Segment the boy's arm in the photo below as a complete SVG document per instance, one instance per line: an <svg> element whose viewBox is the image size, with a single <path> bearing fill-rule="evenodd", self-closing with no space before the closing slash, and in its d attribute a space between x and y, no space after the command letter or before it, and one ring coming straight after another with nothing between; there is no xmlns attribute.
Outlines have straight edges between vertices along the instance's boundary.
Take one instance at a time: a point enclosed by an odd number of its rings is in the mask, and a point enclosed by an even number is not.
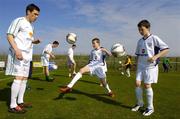
<svg viewBox="0 0 180 119"><path fill-rule="evenodd" d="M16 58L19 60L23 60L23 58L21 50L19 50L15 42L14 41L14 36L10 34L8 34L7 37L7 39L9 43L15 52Z"/></svg>
<svg viewBox="0 0 180 119"><path fill-rule="evenodd" d="M169 48L167 44L161 40L158 36L154 36L153 38L155 46L159 48L160 50L161 51L157 54L156 54L152 57L148 59L149 62L153 62L157 60L157 59L166 55L167 55L168 51L169 53Z"/></svg>
<svg viewBox="0 0 180 119"><path fill-rule="evenodd" d="M22 52L21 51L17 46L17 45L14 40L14 37L17 36L18 32L20 31L21 23L20 19L15 19L11 24L8 29L7 34L7 39L9 43L13 49L15 53L17 59L19 60L23 60Z"/></svg>
<svg viewBox="0 0 180 119"><path fill-rule="evenodd" d="M149 62L153 62L157 60L159 58L164 56L168 54L169 50L170 49L166 49L159 52L159 53L148 59Z"/></svg>
<svg viewBox="0 0 180 119"><path fill-rule="evenodd" d="M89 63L93 60L92 51L91 52L89 56Z"/></svg>
<svg viewBox="0 0 180 119"><path fill-rule="evenodd" d="M44 51L45 53L50 55L50 57L55 58L54 54L52 52Z"/></svg>
<svg viewBox="0 0 180 119"><path fill-rule="evenodd" d="M124 64L125 66L129 64L129 60L128 59L127 63Z"/></svg>
<svg viewBox="0 0 180 119"><path fill-rule="evenodd" d="M110 52L106 49L105 48L101 48L101 50L107 54L108 56L112 56L111 52Z"/></svg>

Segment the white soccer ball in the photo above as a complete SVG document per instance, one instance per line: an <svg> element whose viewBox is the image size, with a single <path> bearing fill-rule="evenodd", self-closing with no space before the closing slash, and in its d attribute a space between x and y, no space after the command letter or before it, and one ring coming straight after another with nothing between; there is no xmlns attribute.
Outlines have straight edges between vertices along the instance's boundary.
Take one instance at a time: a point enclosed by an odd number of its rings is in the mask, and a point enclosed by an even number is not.
<svg viewBox="0 0 180 119"><path fill-rule="evenodd" d="M74 44L75 43L77 39L77 35L74 33L68 33L66 37L66 41L70 44Z"/></svg>
<svg viewBox="0 0 180 119"><path fill-rule="evenodd" d="M125 50L123 45L119 43L117 43L113 45L111 49L111 51L112 55L116 57L120 57L125 55Z"/></svg>
<svg viewBox="0 0 180 119"><path fill-rule="evenodd" d="M52 67L55 71L58 67L58 66L54 64Z"/></svg>
<svg viewBox="0 0 180 119"><path fill-rule="evenodd" d="M122 64L122 61L119 61L119 64Z"/></svg>

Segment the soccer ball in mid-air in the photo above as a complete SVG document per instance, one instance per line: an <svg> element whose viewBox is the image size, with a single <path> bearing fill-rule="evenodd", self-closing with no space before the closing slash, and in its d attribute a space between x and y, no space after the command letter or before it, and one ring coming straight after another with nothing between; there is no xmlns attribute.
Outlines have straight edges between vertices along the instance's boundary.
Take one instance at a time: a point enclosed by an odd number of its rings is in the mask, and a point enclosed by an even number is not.
<svg viewBox="0 0 180 119"><path fill-rule="evenodd" d="M117 43L113 45L111 49L111 52L114 57L120 57L125 55L125 50L123 45L119 43Z"/></svg>
<svg viewBox="0 0 180 119"><path fill-rule="evenodd" d="M53 66L52 66L55 71L58 67L58 66L54 64Z"/></svg>
<svg viewBox="0 0 180 119"><path fill-rule="evenodd" d="M68 33L66 37L66 41L70 44L74 44L75 43L77 39L77 35L74 33Z"/></svg>
<svg viewBox="0 0 180 119"><path fill-rule="evenodd" d="M55 64L50 64L49 66L49 70L57 70L58 68L59 67Z"/></svg>

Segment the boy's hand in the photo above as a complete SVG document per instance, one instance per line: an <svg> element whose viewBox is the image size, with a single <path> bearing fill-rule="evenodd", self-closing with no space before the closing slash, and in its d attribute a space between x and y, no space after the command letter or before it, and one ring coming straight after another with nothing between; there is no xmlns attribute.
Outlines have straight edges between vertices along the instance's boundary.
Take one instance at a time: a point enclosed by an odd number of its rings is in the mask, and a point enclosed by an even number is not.
<svg viewBox="0 0 180 119"><path fill-rule="evenodd" d="M107 50L105 48L101 48L101 51L106 52Z"/></svg>
<svg viewBox="0 0 180 119"><path fill-rule="evenodd" d="M19 60L23 60L23 58L21 50L17 49L15 51L16 58Z"/></svg>
<svg viewBox="0 0 180 119"><path fill-rule="evenodd" d="M51 55L52 58L55 59L55 55Z"/></svg>
<svg viewBox="0 0 180 119"><path fill-rule="evenodd" d="M38 39L34 40L32 43L34 44L38 44L42 42Z"/></svg>
<svg viewBox="0 0 180 119"><path fill-rule="evenodd" d="M158 57L154 56L150 58L149 57L148 62L150 62L151 63L157 60L157 58Z"/></svg>

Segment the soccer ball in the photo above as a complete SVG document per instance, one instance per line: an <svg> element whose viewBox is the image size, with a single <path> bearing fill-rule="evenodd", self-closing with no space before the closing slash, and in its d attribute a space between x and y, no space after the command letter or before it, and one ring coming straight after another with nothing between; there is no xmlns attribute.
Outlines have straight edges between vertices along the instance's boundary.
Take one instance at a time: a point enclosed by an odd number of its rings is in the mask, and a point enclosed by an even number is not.
<svg viewBox="0 0 180 119"><path fill-rule="evenodd" d="M66 41L70 44L74 44L75 43L77 39L77 35L74 33L68 33L66 37Z"/></svg>
<svg viewBox="0 0 180 119"><path fill-rule="evenodd" d="M119 64L122 64L122 61L119 61Z"/></svg>
<svg viewBox="0 0 180 119"><path fill-rule="evenodd" d="M55 64L49 64L49 70L54 70L58 69L58 66Z"/></svg>
<svg viewBox="0 0 180 119"><path fill-rule="evenodd" d="M113 45L111 49L111 52L114 57L120 57L125 55L125 51L124 46L119 43L117 43Z"/></svg>
<svg viewBox="0 0 180 119"><path fill-rule="evenodd" d="M52 67L55 71L58 67L58 66L54 64Z"/></svg>

